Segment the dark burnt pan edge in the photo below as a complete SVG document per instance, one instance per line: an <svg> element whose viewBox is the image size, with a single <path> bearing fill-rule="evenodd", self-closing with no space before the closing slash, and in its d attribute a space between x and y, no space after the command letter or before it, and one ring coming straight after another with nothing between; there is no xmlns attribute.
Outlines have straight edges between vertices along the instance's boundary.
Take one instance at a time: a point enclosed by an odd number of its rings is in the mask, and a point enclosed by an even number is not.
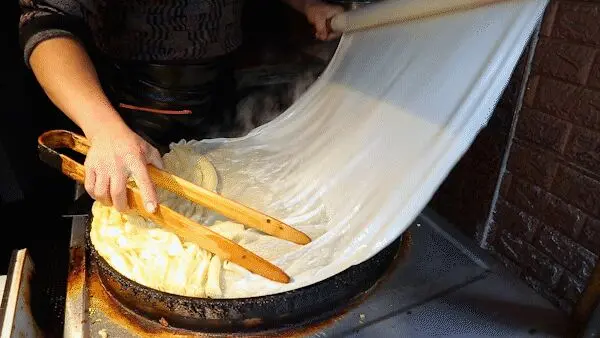
<svg viewBox="0 0 600 338"><path fill-rule="evenodd" d="M232 299L211 299L180 296L152 289L133 281L122 275L109 265L97 252L91 243L89 235L91 220L89 216L86 237L87 245L93 262L97 265L101 281L108 292L127 308L142 316L157 321L163 317L172 327L218 333L246 333L276 329L280 330L326 319L340 312L372 288L384 274L395 259L402 241L402 236L367 261L349 268L330 278L301 288L277 294L256 297Z"/></svg>

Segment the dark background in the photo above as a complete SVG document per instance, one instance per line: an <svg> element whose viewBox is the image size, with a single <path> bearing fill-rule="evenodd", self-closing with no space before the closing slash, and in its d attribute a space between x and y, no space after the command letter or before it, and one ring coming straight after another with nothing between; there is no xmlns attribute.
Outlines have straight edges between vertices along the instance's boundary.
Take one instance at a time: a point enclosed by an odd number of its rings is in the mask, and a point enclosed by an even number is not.
<svg viewBox="0 0 600 338"><path fill-rule="evenodd" d="M40 244L47 245L68 238L69 224L59 217L73 191L73 183L61 174L50 169L37 159L36 137L45 130L57 128L72 128L72 123L56 110L39 87L32 74L24 65L21 51L18 42L18 29L19 9L17 1L9 1L1 12L3 25L2 33L3 69L1 80L2 103L0 117L0 154L5 153L0 163L0 181L3 191L0 201L0 222L4 233L0 238L0 273L5 274L11 252L15 249L28 247L34 251ZM10 187L9 192L3 192Z"/></svg>

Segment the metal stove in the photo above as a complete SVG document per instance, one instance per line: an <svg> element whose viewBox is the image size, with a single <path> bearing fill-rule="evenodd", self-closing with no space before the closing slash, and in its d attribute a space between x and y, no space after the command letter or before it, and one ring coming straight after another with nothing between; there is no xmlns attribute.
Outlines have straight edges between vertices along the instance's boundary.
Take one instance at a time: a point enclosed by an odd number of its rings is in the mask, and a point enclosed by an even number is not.
<svg viewBox="0 0 600 338"><path fill-rule="evenodd" d="M282 332L263 332L251 335L257 337L279 336L286 337L424 337L439 336L478 337L492 336L519 337L541 336L546 337L563 337L568 324L566 316L519 280L512 277L478 248L429 210L425 210L405 234L411 242L404 246L391 271L368 296L359 303L349 306L344 314L313 325ZM64 316L64 337L203 337L219 335L173 329L141 317L125 309L104 290L93 267L85 260L85 216L73 217L70 250L70 260ZM25 249L18 252L18 260L13 263L12 272L7 278L8 283L2 304L3 316L2 337L18 337L20 332L30 337L41 336L28 306L29 280L33 266Z"/></svg>

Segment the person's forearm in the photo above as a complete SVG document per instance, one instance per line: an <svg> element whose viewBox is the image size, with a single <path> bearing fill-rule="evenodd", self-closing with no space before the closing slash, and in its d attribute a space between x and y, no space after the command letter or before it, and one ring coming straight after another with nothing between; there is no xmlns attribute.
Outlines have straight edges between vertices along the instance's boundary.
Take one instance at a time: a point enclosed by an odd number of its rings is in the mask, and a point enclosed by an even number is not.
<svg viewBox="0 0 600 338"><path fill-rule="evenodd" d="M100 128L123 127L124 122L112 106L102 89L95 69L85 49L76 41L70 38L54 38L42 42L34 49L29 60L30 65L38 81L52 102L74 122L79 126L88 138L93 138Z"/></svg>

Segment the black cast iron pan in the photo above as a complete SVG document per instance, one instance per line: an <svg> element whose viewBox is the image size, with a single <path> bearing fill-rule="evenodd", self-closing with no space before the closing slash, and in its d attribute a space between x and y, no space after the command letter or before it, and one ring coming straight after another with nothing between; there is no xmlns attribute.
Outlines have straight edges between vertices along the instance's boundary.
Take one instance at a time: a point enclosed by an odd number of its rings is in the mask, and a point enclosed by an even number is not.
<svg viewBox="0 0 600 338"><path fill-rule="evenodd" d="M370 290L389 268L398 254L402 240L402 236L367 261L349 268L336 275L315 284L282 293L257 297L233 299L215 299L188 297L176 295L149 288L127 278L110 266L105 259L100 256L91 243L89 232L91 227L91 214L88 218L88 227L86 233L86 241L91 261L97 266L100 279L106 290L118 301L127 308L138 314L155 321L166 320L170 326L197 331L215 333L247 333L270 330L278 330L307 325L329 318L339 313Z"/></svg>
<svg viewBox="0 0 600 338"><path fill-rule="evenodd" d="M276 328L280 329L330 317L344 308L368 291L382 276L394 260L401 242L400 238L367 261L349 268L342 272L326 280L298 289L273 295L239 299L207 299L180 296L163 292L146 287L127 278L116 271L96 252L89 238L92 217L88 214L88 228L86 232L86 239L90 261L97 265L100 278L105 288L120 302L129 309L141 315L154 320L164 319L172 326L206 332L222 332L220 333L262 331ZM57 154L47 151L49 147L40 146L40 157L46 162L65 171L65 164Z"/></svg>

